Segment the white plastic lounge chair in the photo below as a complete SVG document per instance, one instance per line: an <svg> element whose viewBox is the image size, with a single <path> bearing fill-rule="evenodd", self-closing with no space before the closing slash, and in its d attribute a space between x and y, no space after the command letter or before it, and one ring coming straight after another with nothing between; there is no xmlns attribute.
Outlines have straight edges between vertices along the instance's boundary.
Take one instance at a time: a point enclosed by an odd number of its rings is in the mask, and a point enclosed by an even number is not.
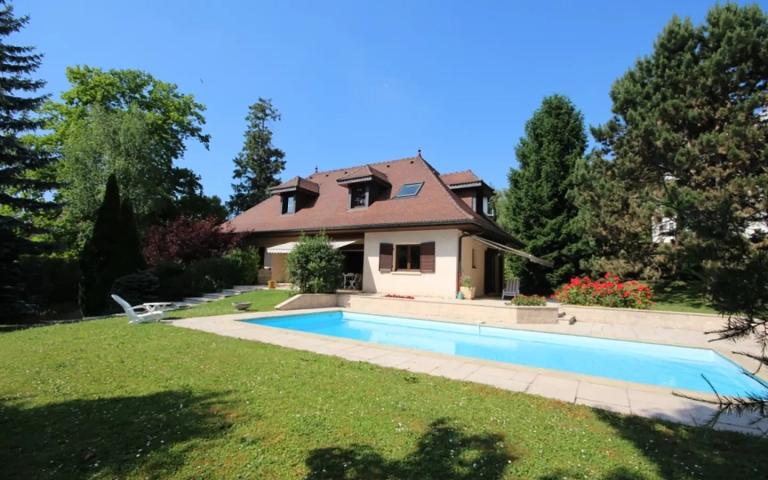
<svg viewBox="0 0 768 480"><path fill-rule="evenodd" d="M519 286L520 282L519 279L508 279L505 287L502 293L501 299L503 300L507 296L511 297L515 297L519 296Z"/></svg>
<svg viewBox="0 0 768 480"><path fill-rule="evenodd" d="M163 311L158 311L146 313L138 313L137 310L146 310L146 307L142 306L133 307L120 297L114 294L110 296L124 309L124 310L129 320L129 324L148 323L158 322L163 316Z"/></svg>

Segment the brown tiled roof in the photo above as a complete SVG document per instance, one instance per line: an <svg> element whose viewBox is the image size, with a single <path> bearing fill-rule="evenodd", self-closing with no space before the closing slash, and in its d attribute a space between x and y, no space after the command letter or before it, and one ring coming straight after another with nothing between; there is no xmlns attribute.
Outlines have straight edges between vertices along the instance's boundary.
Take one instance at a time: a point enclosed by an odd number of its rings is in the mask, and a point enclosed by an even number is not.
<svg viewBox="0 0 768 480"><path fill-rule="evenodd" d="M389 183L387 175L369 165L362 166L351 171L347 170L349 173L342 176L337 179L337 182L348 182L352 180L364 178L371 177L377 178L385 183Z"/></svg>
<svg viewBox="0 0 768 480"><path fill-rule="evenodd" d="M292 179L285 182L277 186L270 188L270 191L277 191L292 188L298 188L306 190L315 193L319 193L319 185L312 181L303 178L298 176Z"/></svg>
<svg viewBox="0 0 768 480"><path fill-rule="evenodd" d="M450 173L441 175L441 178L445 184L449 185L449 186L462 184L482 182L482 180L478 177L470 170L466 170L466 171Z"/></svg>
<svg viewBox="0 0 768 480"><path fill-rule="evenodd" d="M380 228L405 226L454 225L473 225L508 240L521 244L500 229L495 223L474 211L445 184L436 170L420 156L378 163L373 167L366 165L370 170L384 176L391 186L366 209L348 209L348 187L337 184L338 180L361 168L349 168L315 173L307 179L319 186L321 193L312 204L299 209L295 214L281 216L280 195L274 195L228 222L228 226L236 232L292 232L307 231ZM394 198L401 187L405 184L424 182L418 194L412 197ZM299 182L301 178L290 180Z"/></svg>

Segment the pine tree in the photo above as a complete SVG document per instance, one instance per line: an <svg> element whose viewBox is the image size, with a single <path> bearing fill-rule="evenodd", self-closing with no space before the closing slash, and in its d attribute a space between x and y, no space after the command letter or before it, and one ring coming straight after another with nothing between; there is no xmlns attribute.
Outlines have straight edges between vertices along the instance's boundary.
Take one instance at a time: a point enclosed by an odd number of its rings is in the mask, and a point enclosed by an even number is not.
<svg viewBox="0 0 768 480"><path fill-rule="evenodd" d="M55 208L53 203L41 200L43 193L55 187L52 183L38 179L34 172L46 168L54 158L46 152L25 144L20 137L24 132L31 132L41 127L41 121L30 114L39 108L47 97L33 95L44 86L45 81L28 78L41 65L42 55L34 53L34 48L9 45L5 39L12 34L21 30L29 21L29 16L15 17L12 6L0 0L0 83L0 321L24 313L28 313L34 309L26 300L24 275L19 265L20 255L41 253L41 244L32 240L32 236L42 232L35 228L29 220L29 215Z"/></svg>
<svg viewBox="0 0 768 480"><path fill-rule="evenodd" d="M271 196L268 189L281 183L276 177L285 169L285 152L272 146L272 132L268 126L269 122L279 121L281 117L278 112L273 106L270 99L259 98L258 102L249 107L249 113L246 119L248 126L244 135L245 141L243 149L234 160L235 166L233 177L238 183L233 184L234 193L227 203L230 212L235 215L246 211Z"/></svg>
<svg viewBox="0 0 768 480"><path fill-rule="evenodd" d="M81 279L79 299L80 307L83 316L94 316L104 314L111 305L108 295L115 279L146 269L146 264L141 254L141 248L133 214L133 209L129 199L125 199L121 202L117 178L113 173L108 179L103 200L97 212L91 235L85 243L80 259Z"/></svg>
<svg viewBox="0 0 768 480"><path fill-rule="evenodd" d="M513 235L527 244L526 252L555 263L553 269L534 264L518 257L509 258L511 273L520 277L523 290L539 293L548 293L578 273L580 260L588 254L588 246L579 227L578 210L567 197L574 184L573 176L576 163L584 155L587 139L582 115L567 97L556 95L543 99L542 105L525 125L525 135L514 150L520 167L509 172L509 188L504 192L499 221Z"/></svg>
<svg viewBox="0 0 768 480"><path fill-rule="evenodd" d="M613 156L625 184L663 209L675 213L677 246L690 263L700 265L702 279L708 287L716 309L727 318L726 326L719 333L721 339L753 336L763 348L761 355L747 355L768 366L766 326L768 315L768 237L764 231L768 224L768 122L764 115L768 107L768 16L756 5L742 7L729 3L711 8L703 25L694 25L690 19L673 18L656 40L653 53L638 59L634 67L616 81L611 91L613 118L605 125L592 131L606 153ZM720 399L723 410L755 410L766 416L768 412L768 394L768 390L747 399Z"/></svg>

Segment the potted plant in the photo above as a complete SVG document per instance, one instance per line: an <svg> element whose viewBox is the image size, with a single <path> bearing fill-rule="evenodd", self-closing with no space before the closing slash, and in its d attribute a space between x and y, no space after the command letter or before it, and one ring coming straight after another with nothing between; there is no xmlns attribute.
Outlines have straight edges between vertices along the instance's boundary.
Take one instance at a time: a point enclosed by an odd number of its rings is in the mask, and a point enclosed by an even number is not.
<svg viewBox="0 0 768 480"><path fill-rule="evenodd" d="M471 276L462 275L461 282L461 286L460 290L464 298L470 300L475 298L475 292L476 288L473 285Z"/></svg>

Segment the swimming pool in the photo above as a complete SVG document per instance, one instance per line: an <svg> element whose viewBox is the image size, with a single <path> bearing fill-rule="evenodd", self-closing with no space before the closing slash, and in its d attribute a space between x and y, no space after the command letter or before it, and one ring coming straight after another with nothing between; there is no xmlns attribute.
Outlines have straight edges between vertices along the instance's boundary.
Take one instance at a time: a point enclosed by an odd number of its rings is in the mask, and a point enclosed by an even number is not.
<svg viewBox="0 0 768 480"><path fill-rule="evenodd" d="M337 311L283 316L245 321L254 324L389 345L393 345L454 355L564 371L646 384L711 393L711 389L701 375L706 377L722 395L741 395L763 391L757 380L742 373L742 368L712 350L661 345L636 342L518 330Z"/></svg>

